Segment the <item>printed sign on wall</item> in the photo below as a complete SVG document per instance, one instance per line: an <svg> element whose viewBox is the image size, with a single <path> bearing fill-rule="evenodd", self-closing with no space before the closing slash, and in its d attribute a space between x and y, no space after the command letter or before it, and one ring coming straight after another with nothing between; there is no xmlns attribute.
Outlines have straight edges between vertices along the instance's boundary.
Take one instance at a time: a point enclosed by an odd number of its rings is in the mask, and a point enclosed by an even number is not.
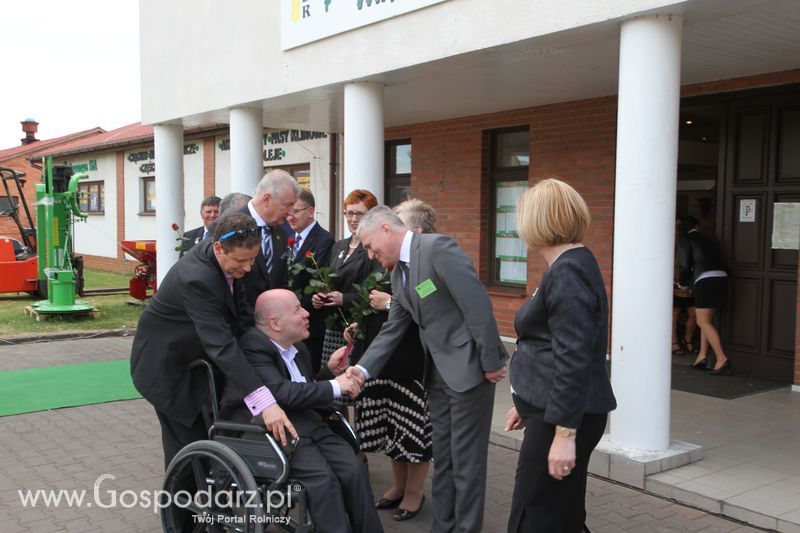
<svg viewBox="0 0 800 533"><path fill-rule="evenodd" d="M356 28L446 1L447 0L281 0L281 49L286 50Z"/></svg>
<svg viewBox="0 0 800 533"><path fill-rule="evenodd" d="M739 222L756 222L756 207L757 199L741 199L739 207Z"/></svg>

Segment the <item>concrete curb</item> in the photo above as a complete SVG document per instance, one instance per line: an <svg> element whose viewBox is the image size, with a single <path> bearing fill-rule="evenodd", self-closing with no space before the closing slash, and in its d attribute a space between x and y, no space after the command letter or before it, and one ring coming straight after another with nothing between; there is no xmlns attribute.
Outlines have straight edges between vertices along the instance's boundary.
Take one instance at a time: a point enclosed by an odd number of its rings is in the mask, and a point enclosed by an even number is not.
<svg viewBox="0 0 800 533"><path fill-rule="evenodd" d="M36 343L48 342L65 340L99 338L110 337L132 337L135 333L135 328L123 328L112 330L91 330L28 336L24 336L4 338L0 338L0 346L5 345L10 345Z"/></svg>

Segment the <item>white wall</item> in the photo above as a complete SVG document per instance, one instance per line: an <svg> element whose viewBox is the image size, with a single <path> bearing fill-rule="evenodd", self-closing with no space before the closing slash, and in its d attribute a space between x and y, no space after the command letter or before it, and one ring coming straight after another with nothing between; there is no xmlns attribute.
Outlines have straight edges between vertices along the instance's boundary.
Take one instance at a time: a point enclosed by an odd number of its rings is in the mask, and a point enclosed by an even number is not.
<svg viewBox="0 0 800 533"><path fill-rule="evenodd" d="M89 178L80 183L102 181L104 185L104 214L90 214L84 223L77 218L74 227L74 249L76 254L116 258L118 246L117 237L117 216L116 167L116 156L114 152L105 154L93 154L58 160L59 164L62 160L71 165L89 165L90 160L96 161L96 170L86 170Z"/></svg>
<svg viewBox="0 0 800 533"><path fill-rule="evenodd" d="M265 158L274 158L263 162L266 171L272 168L280 168L291 165L308 164L311 175L311 191L315 195L317 219L327 229L330 206L329 176L331 159L330 148L330 134L315 139L295 140L300 133L295 130L265 130L265 137L269 136L270 140L265 140L264 146ZM215 149L216 195L223 198L231 192L230 185L230 150L227 148L229 137L221 136L215 139ZM257 183L253 183L249 191L236 191L251 195Z"/></svg>
<svg viewBox="0 0 800 533"><path fill-rule="evenodd" d="M157 169L155 169L155 159L150 157L155 148L151 145L125 151L124 160L125 173L124 177L125 187L125 239L130 240L156 238L156 221L154 215L144 213L142 177L157 176ZM180 220L171 220L179 225L183 231L197 227L202 224L200 216L200 204L204 198L203 191L203 139L184 141L184 197L185 223ZM141 154L147 153L147 159L131 161L132 154ZM156 199L156 210L158 207L158 199ZM196 149L189 147L196 144Z"/></svg>
<svg viewBox="0 0 800 533"><path fill-rule="evenodd" d="M319 87L324 87L474 51L608 21L662 7L688 3L675 0L619 0L612 2L577 0L452 0L320 40L285 52L281 50L280 5L291 1L239 0L222 4L214 0L140 0L140 35L143 123L156 123L214 110L219 110ZM333 113L324 91L319 92L320 114ZM296 118L296 126L315 122L300 112ZM312 0L311 4L321 4L323 0Z"/></svg>
<svg viewBox="0 0 800 533"><path fill-rule="evenodd" d="M152 145L124 151L124 178L125 200L125 240L155 239L156 233L156 223L155 216L142 214L144 210L142 177L155 176L155 158L150 156L154 156L154 147ZM149 151L148 158L131 161L132 156ZM173 221L180 224L180 220Z"/></svg>
<svg viewBox="0 0 800 533"><path fill-rule="evenodd" d="M203 152L204 148L202 139L185 141L184 145L185 149L184 156L184 202L185 224L184 230L192 229L202 225L202 220L200 214L200 204L205 197L203 192L204 188L204 169Z"/></svg>

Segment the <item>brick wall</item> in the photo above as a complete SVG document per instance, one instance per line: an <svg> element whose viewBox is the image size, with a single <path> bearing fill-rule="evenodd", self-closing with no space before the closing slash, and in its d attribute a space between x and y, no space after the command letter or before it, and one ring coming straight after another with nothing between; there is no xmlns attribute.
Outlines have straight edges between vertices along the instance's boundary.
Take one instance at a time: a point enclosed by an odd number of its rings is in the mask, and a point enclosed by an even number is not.
<svg viewBox="0 0 800 533"><path fill-rule="evenodd" d="M211 137L203 140L203 180L204 198L215 194L215 137Z"/></svg>
<svg viewBox="0 0 800 533"><path fill-rule="evenodd" d="M796 307L795 344L795 354L794 377L794 384L800 386L800 252L798 252L798 277Z"/></svg>
<svg viewBox="0 0 800 533"><path fill-rule="evenodd" d="M592 213L592 224L585 242L597 256L610 297L613 259L613 220L616 132L616 96L612 96L477 116L389 128L386 132L386 140L410 138L413 146L412 195L428 202L437 210L438 231L453 236L471 257L483 281L488 279L487 258L480 253L488 247L489 192L486 169L482 166L487 160L484 130L528 124L530 131L530 182L545 176L560 176L578 189L586 199ZM684 86L681 92L684 97L749 89L800 82L800 69L790 71ZM514 338L513 317L526 295L520 292L488 288L501 334ZM529 256L527 294L531 294L546 267L545 261L532 252ZM800 384L800 285L797 300L795 383Z"/></svg>
<svg viewBox="0 0 800 533"><path fill-rule="evenodd" d="M488 170L484 167L487 146L484 130L521 125L529 125L531 164L528 177L531 183L542 177L556 175L569 182L583 194L590 206L593 220L586 242L597 255L608 289L611 283L616 98L605 98L566 103L439 122L418 124L387 130L387 137L393 139L410 138L413 146L413 167L412 194L430 203L437 211L437 231L453 236L471 257L484 281L488 280L488 257L480 251L488 248L489 204ZM513 324L514 315L528 294L532 293L546 267L544 260L531 252L529 256L527 291L488 287L501 335L514 337Z"/></svg>

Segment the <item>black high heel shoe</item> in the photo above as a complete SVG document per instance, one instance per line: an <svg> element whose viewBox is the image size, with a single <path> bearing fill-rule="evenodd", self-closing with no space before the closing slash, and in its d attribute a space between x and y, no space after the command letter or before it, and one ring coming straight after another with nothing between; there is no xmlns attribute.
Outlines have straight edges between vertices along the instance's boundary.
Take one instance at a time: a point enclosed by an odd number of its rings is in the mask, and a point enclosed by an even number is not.
<svg viewBox="0 0 800 533"><path fill-rule="evenodd" d="M707 362L705 358L692 364L690 368L694 370L706 370L707 366Z"/></svg>
<svg viewBox="0 0 800 533"><path fill-rule="evenodd" d="M720 375L724 374L729 375L731 372L731 362L728 358L723 365L718 368L714 368L708 371L710 375Z"/></svg>
<svg viewBox="0 0 800 533"><path fill-rule="evenodd" d="M393 514L392 518L396 521L403 521L411 519L415 517L420 511L425 501L425 496L423 495L421 499L420 504L416 511L410 511L405 509L399 508L398 511Z"/></svg>
<svg viewBox="0 0 800 533"><path fill-rule="evenodd" d="M401 502L403 498L401 496L400 498L394 499L380 498L375 504L375 508L383 510L384 509L393 509L398 507Z"/></svg>
<svg viewBox="0 0 800 533"><path fill-rule="evenodd" d="M698 351L697 347L690 341L686 341L685 339L681 339L680 343L682 347L687 354L696 355Z"/></svg>

